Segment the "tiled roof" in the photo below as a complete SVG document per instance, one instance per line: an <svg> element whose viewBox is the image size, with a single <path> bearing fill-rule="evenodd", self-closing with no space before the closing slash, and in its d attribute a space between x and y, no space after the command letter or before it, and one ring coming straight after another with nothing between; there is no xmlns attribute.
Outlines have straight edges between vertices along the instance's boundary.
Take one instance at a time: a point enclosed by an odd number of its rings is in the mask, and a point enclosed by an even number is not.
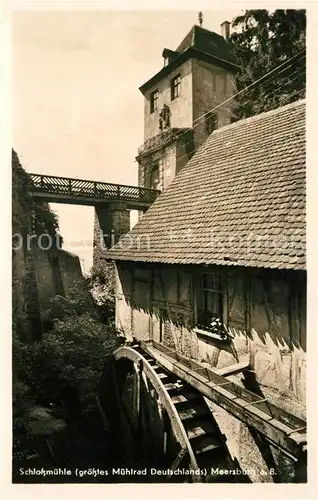
<svg viewBox="0 0 318 500"><path fill-rule="evenodd" d="M285 269L304 269L306 233L305 224L305 101L300 101L238 122L214 131L178 175L167 190L161 194L129 234L124 236L108 253L108 257L115 259L176 264L213 264Z"/></svg>
<svg viewBox="0 0 318 500"><path fill-rule="evenodd" d="M176 52L185 52L188 48L192 47L200 51L237 65L238 64L234 56L233 56L230 43L225 40L223 36L198 26L194 25L176 50Z"/></svg>

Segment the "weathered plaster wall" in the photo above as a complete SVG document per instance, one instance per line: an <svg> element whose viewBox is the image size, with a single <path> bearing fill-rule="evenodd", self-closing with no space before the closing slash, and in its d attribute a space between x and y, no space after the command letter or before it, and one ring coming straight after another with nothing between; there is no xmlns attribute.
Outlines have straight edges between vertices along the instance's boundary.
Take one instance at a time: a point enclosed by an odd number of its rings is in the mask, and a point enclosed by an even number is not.
<svg viewBox="0 0 318 500"><path fill-rule="evenodd" d="M166 189L170 184L175 176L176 170L176 145L177 144L173 143L161 149L144 158L141 162L141 173L139 183L140 186L151 187L149 183L150 171L154 164L158 165L159 171L159 181L157 189L162 190Z"/></svg>
<svg viewBox="0 0 318 500"><path fill-rule="evenodd" d="M253 273L242 270L229 271L226 276L227 287L225 297L225 320L230 333L233 338L230 346L222 345L209 338L199 334L193 329L194 307L194 297L192 292L196 273L190 269L167 266L161 269L157 267L124 267L120 264L117 278L120 283L120 290L121 299L117 303L118 316L121 320L118 326L123 332L138 338L152 338L178 350L180 353L216 367L223 367L240 361L249 359L256 374L257 380L268 394L272 394L274 399L282 395L299 403L298 413L304 415L305 395L305 375L306 365L305 346L302 341L304 336L305 303L298 298L305 295L305 277L299 277L296 298L294 296L294 278L273 273L265 274ZM302 324L300 332L300 321L295 321L295 309L290 306L298 302L297 312L301 310ZM130 285L129 291L126 290L128 281Z"/></svg>
<svg viewBox="0 0 318 500"><path fill-rule="evenodd" d="M176 137L172 142L149 154L145 154L139 157L138 158L139 165L138 174L138 186L153 188L150 181L151 179L151 170L155 165L158 166L159 172L159 181L156 188L162 191L167 189L177 174L189 160L194 153L193 136L192 131L191 130L181 134L180 137Z"/></svg>
<svg viewBox="0 0 318 500"><path fill-rule="evenodd" d="M206 117L201 117L214 107L220 104L235 93L235 78L231 71L192 58L179 67L170 75L159 82L145 94L144 121L144 141L160 134L159 123L159 114L164 104L168 105L171 113L170 120L170 127L188 128L193 130L183 134L174 143L148 155L138 158L139 164L139 186L149 186L148 180L148 173L153 164L159 163L160 173L160 181L157 189L163 190L167 188L175 176L193 155L195 151L204 141L211 132L207 125ZM225 106L221 106L217 111L217 128L231 123L233 100ZM181 74L181 92L179 97L171 102L170 80L179 73ZM159 92L158 110L150 114L150 95L156 88Z"/></svg>
<svg viewBox="0 0 318 500"><path fill-rule="evenodd" d="M164 190L168 188L174 178L176 174L176 142L166 147L162 155L161 165L162 171L162 185L159 189Z"/></svg>
<svg viewBox="0 0 318 500"><path fill-rule="evenodd" d="M177 175L180 171L192 157L195 151L193 136L193 131L185 132L178 140L176 144L176 165L175 174Z"/></svg>
<svg viewBox="0 0 318 500"><path fill-rule="evenodd" d="M130 339L154 340L165 344L183 354L216 367L228 366L243 360L249 360L262 393L269 401L301 418L306 418L305 402L306 358L304 340L305 332L305 304L306 283L304 275L265 273L261 274L242 269L229 270L226 274L226 319L229 331L233 337L231 345L227 346L197 334L193 328L193 320L195 303L193 291L198 270L173 266L152 267L122 263L117 266L116 326ZM211 407L222 432L226 435L230 451L242 468L253 471L251 479L256 482L274 482L276 477L270 474L270 466L265 463L263 453L257 447L251 430L234 417L212 403ZM267 452L272 457L273 465L279 472L281 481L288 481L294 465L271 447ZM231 378L242 386L241 376Z"/></svg>
<svg viewBox="0 0 318 500"><path fill-rule="evenodd" d="M164 176L163 167L163 155L161 151L156 151L149 155L148 155L139 160L138 181L138 186L145 187L150 187L150 172L154 165L158 165L159 171L159 182L157 188L162 191L163 181L163 174Z"/></svg>
<svg viewBox="0 0 318 500"><path fill-rule="evenodd" d="M191 59L183 64L167 77L163 79L147 91L144 102L144 141L156 135L160 132L159 125L159 114L164 104L166 104L170 107L171 115L171 127L186 127L191 128L196 120L213 107L220 104L235 93L236 88L235 83L235 77L232 71L217 66L212 64L195 59ZM233 107L233 102L229 102L226 106L222 106L217 110L218 120L218 128L231 123L231 111ZM181 77L181 93L179 97L172 101L170 90L171 80L180 73ZM202 142L206 137L205 124L205 120L200 120L201 124L196 122L196 143ZM155 90L159 90L158 110L150 114L150 95Z"/></svg>
<svg viewBox="0 0 318 500"><path fill-rule="evenodd" d="M170 121L171 127L178 127L180 128L192 126L192 59L182 64L178 68L147 91L144 102L144 141L156 135L160 132L159 125L159 114L165 103L169 106L171 112ZM181 93L179 97L171 101L171 95L170 90L171 80L179 74L181 77ZM159 90L158 110L150 114L150 95L155 90Z"/></svg>
<svg viewBox="0 0 318 500"><path fill-rule="evenodd" d="M149 293L150 279L150 271L146 269L133 268L130 266L121 265L116 271L116 283L117 287L116 296L116 325L117 329L125 334L130 341L134 337L143 340L148 340L151 326L150 315L150 297Z"/></svg>
<svg viewBox="0 0 318 500"><path fill-rule="evenodd" d="M216 106L222 103L235 93L235 75L229 70L224 69L199 60L193 60L193 121L195 122L194 137L195 147L198 147L204 141L207 136L206 123L206 119L198 119ZM216 110L217 118L217 128L230 124L233 105L233 101L229 101L227 104L222 106Z"/></svg>
<svg viewBox="0 0 318 500"><path fill-rule="evenodd" d="M128 341L132 341L133 337L132 312L132 298L133 276L130 268L123 265L116 268L115 278L116 282L116 316L115 321L117 330L125 334Z"/></svg>

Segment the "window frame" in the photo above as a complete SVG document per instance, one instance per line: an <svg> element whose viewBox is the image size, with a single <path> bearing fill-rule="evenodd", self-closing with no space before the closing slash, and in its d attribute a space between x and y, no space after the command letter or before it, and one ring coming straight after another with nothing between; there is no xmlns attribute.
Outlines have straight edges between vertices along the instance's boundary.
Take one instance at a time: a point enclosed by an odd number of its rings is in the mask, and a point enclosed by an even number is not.
<svg viewBox="0 0 318 500"><path fill-rule="evenodd" d="M171 97L171 101L172 101L178 98L181 94L181 75L180 73L171 79L170 85Z"/></svg>
<svg viewBox="0 0 318 500"><path fill-rule="evenodd" d="M157 189L160 184L160 165L159 161L154 161L149 165L148 170L147 182L148 186L147 187L151 189ZM154 184L154 181L156 177L157 179L157 184L155 188Z"/></svg>
<svg viewBox="0 0 318 500"><path fill-rule="evenodd" d="M154 91L150 93L150 112L151 114L158 110L159 108L159 91L160 90L156 89Z"/></svg>
<svg viewBox="0 0 318 500"><path fill-rule="evenodd" d="M222 325L227 325L227 297L226 276L224 272L220 272L214 268L210 270L201 270L196 277L194 287L194 331L199 334L202 335L220 340L227 340L228 338L227 334L219 333L213 333L207 324L202 323L199 316L202 315L203 293L215 293L218 295L219 305L218 311L206 311L210 313L221 320ZM204 275L213 275L218 281L217 287L212 286L204 286Z"/></svg>
<svg viewBox="0 0 318 500"><path fill-rule="evenodd" d="M207 112L205 116L205 126L206 132L209 136L210 135L218 128L218 114L216 113L211 112Z"/></svg>

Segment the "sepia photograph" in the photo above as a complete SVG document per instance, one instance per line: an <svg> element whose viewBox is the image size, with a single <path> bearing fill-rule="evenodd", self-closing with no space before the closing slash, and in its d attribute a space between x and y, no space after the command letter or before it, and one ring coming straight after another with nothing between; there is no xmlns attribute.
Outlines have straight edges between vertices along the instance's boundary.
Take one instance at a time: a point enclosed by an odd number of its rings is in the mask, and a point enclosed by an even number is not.
<svg viewBox="0 0 318 500"><path fill-rule="evenodd" d="M243 9L234 3L223 11L221 3L209 9L197 2L197 8L180 10L50 9L17 9L12 12L12 323L12 484L159 483L307 483L306 341L307 337L306 194L306 37L307 15L305 9Z"/></svg>

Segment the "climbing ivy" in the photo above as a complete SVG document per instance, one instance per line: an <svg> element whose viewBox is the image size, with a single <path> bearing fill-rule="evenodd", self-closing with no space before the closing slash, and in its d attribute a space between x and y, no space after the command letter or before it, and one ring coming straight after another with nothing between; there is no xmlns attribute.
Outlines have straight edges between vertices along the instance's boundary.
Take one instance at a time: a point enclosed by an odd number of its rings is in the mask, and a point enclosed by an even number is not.
<svg viewBox="0 0 318 500"><path fill-rule="evenodd" d="M32 210L33 203L28 188L28 175L21 165L17 153L12 149L12 223L13 231L27 232L29 229L29 216Z"/></svg>
<svg viewBox="0 0 318 500"><path fill-rule="evenodd" d="M12 223L13 233L19 233L22 235L29 233L33 233L39 236L44 233L50 234L54 243L56 240L56 236L59 231L58 217L50 208L48 204L34 200L30 193L31 181L30 177L21 164L18 156L16 152L12 149Z"/></svg>
<svg viewBox="0 0 318 500"><path fill-rule="evenodd" d="M56 214L50 209L48 204L39 202L33 199L30 191L31 181L30 177L21 164L17 153L12 149L12 256L13 316L13 321L16 333L23 339L40 337L42 332L39 304L38 302L34 263L34 255L29 244L34 248L38 241L32 235L50 234L52 241L52 246L56 246L57 241L61 245L62 239L55 238L58 232L58 219Z"/></svg>

